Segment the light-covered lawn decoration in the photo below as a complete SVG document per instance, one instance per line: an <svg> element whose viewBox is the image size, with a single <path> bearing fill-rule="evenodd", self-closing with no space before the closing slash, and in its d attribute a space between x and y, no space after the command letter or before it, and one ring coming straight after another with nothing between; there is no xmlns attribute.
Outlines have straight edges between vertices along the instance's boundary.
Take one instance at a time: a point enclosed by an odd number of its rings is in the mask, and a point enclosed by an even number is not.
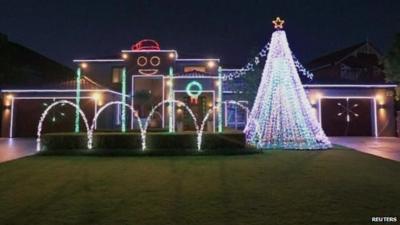
<svg viewBox="0 0 400 225"><path fill-rule="evenodd" d="M278 18L274 22L276 30L272 35L270 46L257 95L245 129L246 137L249 143L255 145L259 148L307 149L326 149L332 147L315 115L305 93L294 62L292 53L288 44L285 31L282 29L283 21Z"/></svg>

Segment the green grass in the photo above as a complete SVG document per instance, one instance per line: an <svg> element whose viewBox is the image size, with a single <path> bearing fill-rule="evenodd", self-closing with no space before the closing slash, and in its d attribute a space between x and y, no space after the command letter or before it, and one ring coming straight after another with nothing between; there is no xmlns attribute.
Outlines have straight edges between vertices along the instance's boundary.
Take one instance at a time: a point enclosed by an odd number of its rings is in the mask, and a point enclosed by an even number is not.
<svg viewBox="0 0 400 225"><path fill-rule="evenodd" d="M0 165L0 224L68 224L81 225L85 224L98 225L137 224L141 225L154 224L197 224L201 225L212 224L234 225L239 224L293 224L297 225L328 224L369 224L372 216L400 216L400 163L379 158L349 150L335 150L326 151L269 151L262 154L235 156L138 157L39 156L29 157Z"/></svg>

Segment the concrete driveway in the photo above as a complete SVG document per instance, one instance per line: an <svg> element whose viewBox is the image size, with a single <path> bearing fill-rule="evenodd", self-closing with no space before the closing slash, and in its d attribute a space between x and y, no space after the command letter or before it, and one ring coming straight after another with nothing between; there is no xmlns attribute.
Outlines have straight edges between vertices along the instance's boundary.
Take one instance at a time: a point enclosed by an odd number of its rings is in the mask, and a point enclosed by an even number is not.
<svg viewBox="0 0 400 225"><path fill-rule="evenodd" d="M36 153L36 142L34 138L0 138L0 163L11 160L17 159L26 156L31 155Z"/></svg>
<svg viewBox="0 0 400 225"><path fill-rule="evenodd" d="M358 151L393 160L400 161L400 138L392 137L377 137L379 138L371 137L329 137L332 143L354 149Z"/></svg>

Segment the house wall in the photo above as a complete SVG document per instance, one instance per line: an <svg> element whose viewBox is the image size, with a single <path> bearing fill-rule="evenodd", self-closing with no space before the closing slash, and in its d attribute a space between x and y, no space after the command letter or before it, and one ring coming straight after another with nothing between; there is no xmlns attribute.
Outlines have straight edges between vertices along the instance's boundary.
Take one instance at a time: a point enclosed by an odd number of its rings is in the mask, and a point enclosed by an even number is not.
<svg viewBox="0 0 400 225"><path fill-rule="evenodd" d="M329 65L315 71L313 71L314 76L313 80L316 80L321 83L328 82L340 79L340 66L338 65Z"/></svg>

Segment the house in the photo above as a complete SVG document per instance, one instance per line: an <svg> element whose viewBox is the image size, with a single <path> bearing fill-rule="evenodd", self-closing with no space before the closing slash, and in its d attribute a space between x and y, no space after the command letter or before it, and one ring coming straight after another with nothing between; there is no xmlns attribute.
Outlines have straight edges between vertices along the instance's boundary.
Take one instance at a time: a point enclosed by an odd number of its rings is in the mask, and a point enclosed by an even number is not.
<svg viewBox="0 0 400 225"><path fill-rule="evenodd" d="M149 127L179 131L196 130L199 123L205 117L209 118L204 122L204 130L213 132L222 128L222 110L209 110L220 106L222 89L222 84L219 69L219 59L201 58L181 58L176 50L169 50L161 49L157 41L145 39L136 43L129 49L122 50L118 53L110 56L80 59L73 60L76 66L73 79L67 82L57 82L47 86L37 85L33 89L22 85L18 88L5 88L1 90L4 97L2 136L14 137L27 136L35 136L38 125L36 124L45 109L53 103L59 100L66 99L80 106L86 117L83 121L77 111L65 104L56 107L44 124L58 123L59 131L70 130L83 131L85 126L85 119L90 124L95 123L97 129L106 130L112 130L120 128L134 130L139 128L138 118L143 124L149 115ZM32 123L21 122L29 113ZM98 121L92 121L101 113ZM66 112L60 107L69 108ZM47 131L55 130L47 127ZM131 108L136 111L127 111Z"/></svg>
<svg viewBox="0 0 400 225"><path fill-rule="evenodd" d="M314 81L320 84L324 83L363 84L381 84L385 83L385 76L383 71L382 58L380 51L369 42L364 42L342 49L333 52L317 58L308 63L306 66L314 75Z"/></svg>
<svg viewBox="0 0 400 225"><path fill-rule="evenodd" d="M19 44L9 41L6 35L0 33L0 75L1 103L1 137L28 137L35 136L37 129L39 120L41 115L46 108L54 102L61 99L69 100L73 100L75 97L76 86L75 71L53 60ZM45 131L71 131L73 124L73 118L67 116L75 111L63 104L51 112L48 118L48 122L44 124ZM98 106L94 104L93 95L98 92L106 92L116 96L117 93L105 88L87 77L82 77L79 82L83 92L82 97L82 109L88 112L91 117L89 109L93 109Z"/></svg>
<svg viewBox="0 0 400 225"><path fill-rule="evenodd" d="M74 71L67 67L53 60L19 44L9 41L7 36L0 33L0 88L16 88L20 87L31 88L40 85L61 82L76 78L75 77Z"/></svg>
<svg viewBox="0 0 400 225"><path fill-rule="evenodd" d="M41 83L17 83L12 87L2 87L3 106L2 113L2 137L35 136L40 118L44 116L43 111L49 107L53 107L47 115L43 127L44 131L84 131L86 125L92 125L99 130L135 130L147 122L150 129L159 129L167 131L192 131L202 128L206 131L213 132L221 131L223 126L241 129L245 126L249 109L249 101L243 93L247 87L243 79L237 79L232 82L226 81L222 77L239 69L223 68L219 58L187 58L180 56L178 51L173 49L162 49L157 41L146 39L137 42L127 49L123 49L111 56L79 59L72 60L76 66L74 73L62 66L56 67L53 61L47 62L53 70L40 71L46 67L38 62L47 59L37 54L32 61L39 64L30 66L37 71L19 76L43 77ZM314 73L314 80L303 80L303 85L316 115L328 136L395 136L394 91L395 85L385 83L383 71L380 63L381 55L373 45L367 42L330 53L311 61L306 67ZM79 111L69 105L79 106L86 117L82 119ZM65 70L65 74L50 78L52 73L59 74ZM70 104L60 103L59 100L68 100Z"/></svg>

